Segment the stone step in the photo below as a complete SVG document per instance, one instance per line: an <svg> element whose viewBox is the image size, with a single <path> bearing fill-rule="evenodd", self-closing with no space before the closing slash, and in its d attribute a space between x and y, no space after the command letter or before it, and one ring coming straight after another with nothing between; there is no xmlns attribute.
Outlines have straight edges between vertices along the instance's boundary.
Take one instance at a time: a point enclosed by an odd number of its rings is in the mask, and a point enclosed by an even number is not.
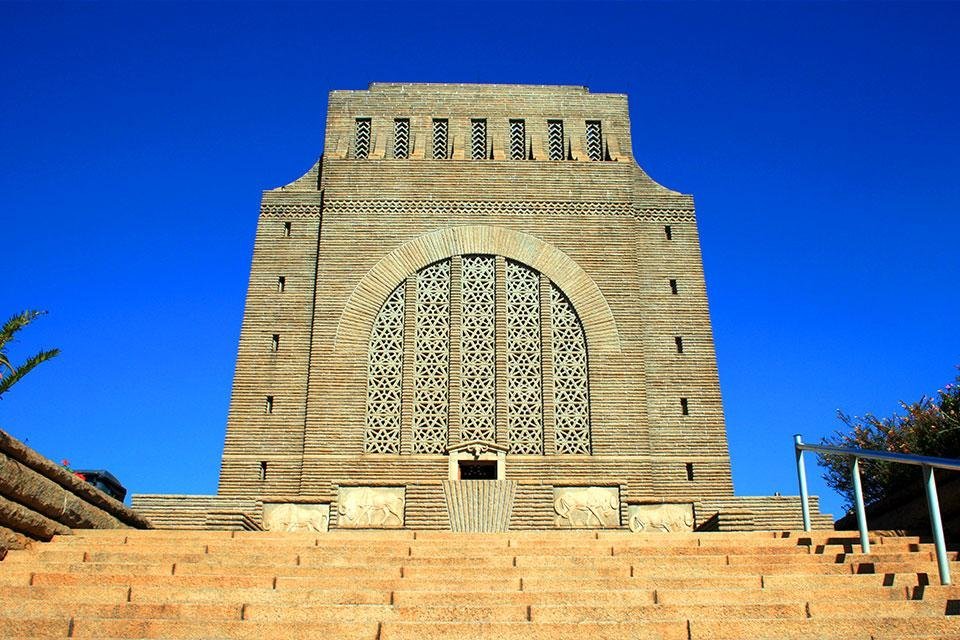
<svg viewBox="0 0 960 640"><path fill-rule="evenodd" d="M911 573L913 572L924 573L931 575L938 575L938 564L934 561L918 561L914 562L857 562L852 565L855 573L873 573L877 574L892 573ZM960 570L960 562L953 561L949 563L951 576Z"/></svg>
<svg viewBox="0 0 960 640"><path fill-rule="evenodd" d="M688 640L687 623L683 621L668 622L630 622L573 624L565 623L485 623L471 622L449 623L420 623L386 622L381 625L379 640L448 640L459 638L474 640L527 640L531 639L558 640L622 640L626 638L643 638L647 640Z"/></svg>
<svg viewBox="0 0 960 640"><path fill-rule="evenodd" d="M39 619L82 617L93 618L170 619L192 621L204 621L241 620L243 605L205 604L153 604L131 603L110 604L78 603L71 600L63 601L49 601L33 599L25 599L17 602L0 602L0 618L11 618L17 616Z"/></svg>
<svg viewBox="0 0 960 640"><path fill-rule="evenodd" d="M553 591L588 590L617 590L674 588L689 589L710 588L717 589L762 587L762 576L735 576L697 575L686 577L667 576L641 578L523 578L522 583L523 591Z"/></svg>
<svg viewBox="0 0 960 640"><path fill-rule="evenodd" d="M392 593L393 604L397 606L435 606L454 605L458 606L473 605L479 606L553 604L600 605L611 604L634 605L647 605L655 603L655 594L653 589L545 591L418 591L401 589Z"/></svg>
<svg viewBox="0 0 960 640"><path fill-rule="evenodd" d="M0 638L8 639L15 638L67 638L70 628L70 619L32 618L16 616L8 618L0 617Z"/></svg>
<svg viewBox="0 0 960 640"><path fill-rule="evenodd" d="M652 622L685 621L692 619L718 619L763 618L771 619L790 618L800 619L806 617L804 604L732 604L710 605L656 605L624 606L609 605L599 606L565 605L531 605L530 610L530 622L579 624L586 622L618 622L629 620Z"/></svg>
<svg viewBox="0 0 960 640"><path fill-rule="evenodd" d="M363 605L359 606L308 606L296 607L261 604L252 604L244 607L244 619L254 621L268 621L294 623L298 624L313 621L368 622L402 621L423 622L455 622L461 620L468 620L480 622L523 622L528 620L529 607L520 605L474 605L402 606Z"/></svg>
<svg viewBox="0 0 960 640"><path fill-rule="evenodd" d="M229 588L209 587L172 589L158 586L135 586L129 589L129 601L136 603L210 603L241 604L260 603L298 605L323 604L390 604L392 599L392 590L363 589L358 587L337 589L301 589L297 590L264 588Z"/></svg>
<svg viewBox="0 0 960 640"><path fill-rule="evenodd" d="M518 576L499 579L477 578L469 580L447 580L428 576L419 579L405 578L363 579L283 576L276 577L276 590L326 589L344 589L352 587L359 589L393 591L402 589L413 590L488 591L519 591L521 586L521 580Z"/></svg>
<svg viewBox="0 0 960 640"><path fill-rule="evenodd" d="M884 617L915 617L919 616L934 617L948 615L948 606L946 600L929 599L923 600L900 600L884 602L879 606L874 602L855 600L844 601L838 598L831 600L810 601L807 606L808 615L812 618L819 618L823 617L840 618L856 617L861 618Z"/></svg>
<svg viewBox="0 0 960 640"><path fill-rule="evenodd" d="M916 538L889 538L875 535L871 554L860 554L857 533L632 534L624 531L567 531L460 534L438 531L338 531L325 534L125 530L80 533L10 554L0 565L0 638L78 637L115 638L416 638L609 638L779 638L960 637L960 587L939 587L931 544Z"/></svg>
<svg viewBox="0 0 960 640"><path fill-rule="evenodd" d="M879 632L891 635L908 633L925 637L956 637L960 632L960 621L954 616L926 617L891 617L887 616L865 617L853 617L844 618L824 618L800 620L786 620L772 621L768 619L746 620L691 620L690 625L690 640L742 640L747 637L756 640L795 640L815 638L831 639L850 638L868 638Z"/></svg>
<svg viewBox="0 0 960 640"><path fill-rule="evenodd" d="M628 564L605 566L589 566L555 567L542 565L518 567L485 567L482 574L485 579L517 579L522 577L537 578L563 577L574 578L630 577L632 567ZM477 573L459 567L427 566L408 566L403 568L402 574L404 578L415 579L439 579L469 582L471 577ZM685 568L678 570L678 573L690 574L703 573Z"/></svg>
<svg viewBox="0 0 960 640"><path fill-rule="evenodd" d="M200 587L250 587L273 588L274 578L267 576L219 575L191 576L165 575L161 576L137 575L122 575L104 574L96 576L96 583L103 586L110 585L163 585L169 588ZM81 574L36 572L32 576L31 584L42 586L55 586L88 585L91 581L90 576Z"/></svg>
<svg viewBox="0 0 960 640"><path fill-rule="evenodd" d="M865 584L859 585L842 585L822 587L810 586L799 588L780 587L729 589L688 589L660 588L655 591L656 602L666 604L705 604L729 602L752 603L779 602L809 602L842 600L876 602L879 607L886 601L911 599L911 591L905 586L890 587Z"/></svg>
<svg viewBox="0 0 960 640"><path fill-rule="evenodd" d="M36 586L10 586L0 587L0 603L9 601L34 600L68 601L80 604L86 603L101 604L116 604L127 602L130 594L130 588L123 586L105 586L92 585L88 586L64 587Z"/></svg>
<svg viewBox="0 0 960 640"><path fill-rule="evenodd" d="M916 572L896 574L874 574L870 573L842 575L819 575L787 574L783 575L771 574L762 576L762 586L768 589L780 589L785 588L792 589L849 587L857 585L896 587L913 587L924 583L924 579L919 577Z"/></svg>
<svg viewBox="0 0 960 640"><path fill-rule="evenodd" d="M318 638L348 638L358 640L377 640L379 624L375 622L345 623L310 623L291 625L284 622L232 621L202 622L154 619L146 620L89 618L76 617L73 621L71 638L96 638L101 640L119 638L155 638L178 639L225 638L237 640L314 640Z"/></svg>

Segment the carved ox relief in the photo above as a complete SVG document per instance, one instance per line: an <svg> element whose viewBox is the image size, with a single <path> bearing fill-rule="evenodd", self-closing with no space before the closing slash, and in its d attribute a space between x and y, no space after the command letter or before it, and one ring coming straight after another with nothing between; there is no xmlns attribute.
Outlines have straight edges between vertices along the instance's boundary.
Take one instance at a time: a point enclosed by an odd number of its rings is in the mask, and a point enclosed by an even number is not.
<svg viewBox="0 0 960 640"><path fill-rule="evenodd" d="M281 504L265 504L263 508L263 529L270 531L307 532L324 532L328 531L329 515L329 504L303 504L283 503Z"/></svg>
<svg viewBox="0 0 960 640"><path fill-rule="evenodd" d="M619 510L620 506L619 491L618 487L554 487L554 509L556 514L555 523L558 528L597 528L618 527L620 523Z"/></svg>
<svg viewBox="0 0 960 640"><path fill-rule="evenodd" d="M632 505L628 507L628 523L631 531L651 533L658 532L686 532L693 531L694 519L692 503L675 503L673 504L658 504Z"/></svg>
<svg viewBox="0 0 960 640"><path fill-rule="evenodd" d="M340 487L338 497L338 526L344 528L401 528L404 523L405 489L401 487Z"/></svg>

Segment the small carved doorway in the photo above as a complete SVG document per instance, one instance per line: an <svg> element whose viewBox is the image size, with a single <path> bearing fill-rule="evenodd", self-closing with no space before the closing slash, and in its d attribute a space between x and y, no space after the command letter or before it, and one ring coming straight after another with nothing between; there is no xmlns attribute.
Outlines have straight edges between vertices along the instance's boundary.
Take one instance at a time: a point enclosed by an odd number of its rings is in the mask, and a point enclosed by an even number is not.
<svg viewBox="0 0 960 640"><path fill-rule="evenodd" d="M459 480L497 480L497 462L494 460L458 460L459 472Z"/></svg>

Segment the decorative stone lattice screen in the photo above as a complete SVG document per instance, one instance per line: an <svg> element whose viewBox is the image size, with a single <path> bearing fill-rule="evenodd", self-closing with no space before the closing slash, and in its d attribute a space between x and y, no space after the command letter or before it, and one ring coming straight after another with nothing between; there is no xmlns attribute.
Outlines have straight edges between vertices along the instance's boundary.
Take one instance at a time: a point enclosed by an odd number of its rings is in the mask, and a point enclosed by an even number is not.
<svg viewBox="0 0 960 640"><path fill-rule="evenodd" d="M518 262L491 255L463 255L433 263L411 275L390 294L377 315L370 335L365 452L383 454L444 454L448 445L478 440L506 445L512 454L591 454L587 341L579 317L566 295L538 271ZM404 376L404 358L413 363ZM412 406L404 406L403 397L413 398ZM545 424L555 426L549 433L545 440Z"/></svg>

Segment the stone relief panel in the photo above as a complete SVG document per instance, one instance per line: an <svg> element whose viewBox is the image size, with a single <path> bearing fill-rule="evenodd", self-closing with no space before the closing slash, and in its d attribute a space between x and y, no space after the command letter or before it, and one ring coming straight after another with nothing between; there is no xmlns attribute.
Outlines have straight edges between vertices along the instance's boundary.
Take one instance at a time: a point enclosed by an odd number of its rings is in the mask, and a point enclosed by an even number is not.
<svg viewBox="0 0 960 640"><path fill-rule="evenodd" d="M620 506L619 487L554 487L555 525L560 528L615 528L620 526Z"/></svg>
<svg viewBox="0 0 960 640"><path fill-rule="evenodd" d="M338 495L338 526L342 528L402 528L404 523L405 493L404 487L340 487Z"/></svg>
<svg viewBox="0 0 960 640"><path fill-rule="evenodd" d="M628 524L631 531L636 532L654 533L687 532L693 531L694 522L693 505L689 503L667 503L665 504L652 504L630 505L628 509Z"/></svg>
<svg viewBox="0 0 960 640"><path fill-rule="evenodd" d="M263 504L263 529L269 531L300 532L328 532L330 506L326 504L311 504L277 503L275 504Z"/></svg>

